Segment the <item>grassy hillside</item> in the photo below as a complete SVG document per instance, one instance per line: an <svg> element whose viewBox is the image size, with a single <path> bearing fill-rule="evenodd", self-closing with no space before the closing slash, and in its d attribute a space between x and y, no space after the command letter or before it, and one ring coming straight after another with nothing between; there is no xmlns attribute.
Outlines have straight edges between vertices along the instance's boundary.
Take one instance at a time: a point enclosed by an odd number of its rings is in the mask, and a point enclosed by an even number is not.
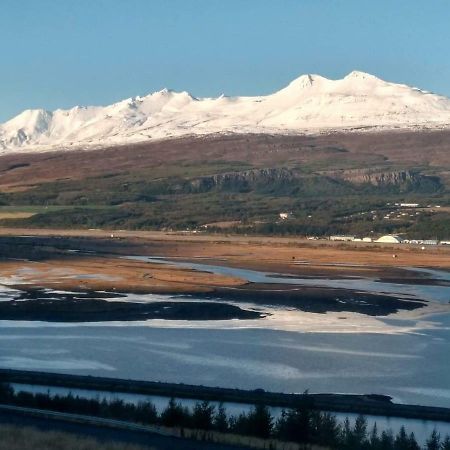
<svg viewBox="0 0 450 450"><path fill-rule="evenodd" d="M450 216L445 208L450 205L450 166L445 132L344 135L312 137L300 136L228 136L177 140L86 152L63 152L29 155L10 155L0 160L0 224L14 226L156 229L183 229L214 230L229 223L233 232L294 233L306 234L404 232L444 238ZM440 210L425 210L420 213L384 219L396 202L410 202L445 207ZM292 212L287 221L280 221L279 212Z"/></svg>

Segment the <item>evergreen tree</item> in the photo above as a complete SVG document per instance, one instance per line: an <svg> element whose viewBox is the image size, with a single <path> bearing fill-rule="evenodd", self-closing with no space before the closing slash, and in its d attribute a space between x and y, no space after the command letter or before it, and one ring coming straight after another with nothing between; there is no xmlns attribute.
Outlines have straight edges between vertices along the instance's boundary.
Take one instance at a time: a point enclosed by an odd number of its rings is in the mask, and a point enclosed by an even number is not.
<svg viewBox="0 0 450 450"><path fill-rule="evenodd" d="M285 428L286 418L287 414L285 409L282 409L280 416L278 418L275 423L273 433L274 431L274 435L278 438L282 438L283 433L285 432Z"/></svg>
<svg viewBox="0 0 450 450"><path fill-rule="evenodd" d="M381 435L380 444L380 450L394 450L394 439L393 434L391 430L387 430L389 431L383 431Z"/></svg>
<svg viewBox="0 0 450 450"><path fill-rule="evenodd" d="M342 448L342 450L352 450L353 440L353 432L351 426L350 421L348 417L345 418L344 424L341 431L340 442L340 448Z"/></svg>
<svg viewBox="0 0 450 450"><path fill-rule="evenodd" d="M134 414L136 421L144 423L156 423L158 419L158 414L155 405L150 402L139 402L135 409L135 413Z"/></svg>
<svg viewBox="0 0 450 450"><path fill-rule="evenodd" d="M381 445L381 442L378 433L377 423L375 422L369 437L369 448L372 450L379 450Z"/></svg>
<svg viewBox="0 0 450 450"><path fill-rule="evenodd" d="M279 439L301 443L309 443L311 439L311 411L304 407L293 410L289 410L280 417L277 423L277 431Z"/></svg>
<svg viewBox="0 0 450 450"><path fill-rule="evenodd" d="M213 423L213 418L215 407L207 401L199 402L195 405L192 415L192 427L205 430L211 430Z"/></svg>
<svg viewBox="0 0 450 450"><path fill-rule="evenodd" d="M408 449L411 450L421 450L419 444L418 444L414 434L413 431L409 436L409 445Z"/></svg>
<svg viewBox="0 0 450 450"><path fill-rule="evenodd" d="M353 442L354 448L364 448L367 444L367 421L365 417L361 415L359 415L356 420L353 430Z"/></svg>
<svg viewBox="0 0 450 450"><path fill-rule="evenodd" d="M217 412L214 417L214 422L213 420L214 427L217 431L224 432L228 431L229 425L225 408L223 404L224 403L220 403L218 407Z"/></svg>
<svg viewBox="0 0 450 450"><path fill-rule="evenodd" d="M250 434L263 438L269 438L271 435L273 427L273 419L267 406L263 405L256 405L248 415L248 422Z"/></svg>
<svg viewBox="0 0 450 450"><path fill-rule="evenodd" d="M174 427L187 426L189 417L189 412L184 409L181 404L176 402L174 398L172 397L169 402L167 407L161 414L161 423L165 426Z"/></svg>
<svg viewBox="0 0 450 450"><path fill-rule="evenodd" d="M321 446L331 446L335 445L339 438L340 430L340 426L337 421L336 416L329 413L315 412L311 414L311 421L310 425L311 431L311 442L317 444Z"/></svg>
<svg viewBox="0 0 450 450"><path fill-rule="evenodd" d="M434 429L426 443L426 449L429 450L440 450L441 446L440 438L440 434Z"/></svg>
<svg viewBox="0 0 450 450"><path fill-rule="evenodd" d="M405 426L402 426L394 441L395 450L409 450L409 438L404 427Z"/></svg>
<svg viewBox="0 0 450 450"><path fill-rule="evenodd" d="M448 435L447 434L444 440L441 445L441 450L450 450L450 436Z"/></svg>

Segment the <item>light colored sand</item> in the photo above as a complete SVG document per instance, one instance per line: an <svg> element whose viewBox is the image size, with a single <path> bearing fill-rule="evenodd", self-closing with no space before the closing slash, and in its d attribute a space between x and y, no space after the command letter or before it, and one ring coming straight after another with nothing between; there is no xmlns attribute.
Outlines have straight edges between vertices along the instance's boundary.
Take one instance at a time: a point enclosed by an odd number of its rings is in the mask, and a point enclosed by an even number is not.
<svg viewBox="0 0 450 450"><path fill-rule="evenodd" d="M6 261L0 262L0 276L3 283L10 285L21 284L69 290L83 290L87 289L104 290L160 292L178 292L205 291L214 286L236 286L244 283L244 281L236 278L168 266L114 258L84 258L76 257L64 260L54 259L43 262L27 261Z"/></svg>

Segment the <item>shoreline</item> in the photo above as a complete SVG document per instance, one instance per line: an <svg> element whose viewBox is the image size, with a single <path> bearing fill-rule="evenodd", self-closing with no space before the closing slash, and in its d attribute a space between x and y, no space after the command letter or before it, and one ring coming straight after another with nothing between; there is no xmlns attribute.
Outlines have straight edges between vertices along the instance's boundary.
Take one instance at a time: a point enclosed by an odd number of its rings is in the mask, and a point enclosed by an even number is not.
<svg viewBox="0 0 450 450"><path fill-rule="evenodd" d="M261 404L274 407L293 408L300 407L306 402L312 409L339 413L350 413L423 420L450 422L450 408L393 403L391 397L384 395L364 394L314 393L303 394L270 392L262 389L249 390L170 383L135 380L93 376L73 375L45 372L22 370L0 369L0 382L93 390L121 393L128 393L181 398L232 403Z"/></svg>

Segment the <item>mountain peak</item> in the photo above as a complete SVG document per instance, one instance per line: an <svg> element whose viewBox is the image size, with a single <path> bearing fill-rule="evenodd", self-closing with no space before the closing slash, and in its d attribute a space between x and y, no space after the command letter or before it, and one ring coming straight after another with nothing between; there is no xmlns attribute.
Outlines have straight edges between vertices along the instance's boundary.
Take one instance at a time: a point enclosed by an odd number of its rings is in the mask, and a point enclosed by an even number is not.
<svg viewBox="0 0 450 450"><path fill-rule="evenodd" d="M321 81L326 80L326 78L320 76L315 74L303 74L288 84L285 88L277 92L290 92L295 91L306 90L316 85Z"/></svg>
<svg viewBox="0 0 450 450"><path fill-rule="evenodd" d="M304 74L306 75L302 75L292 82L291 84L294 84L298 87L303 88L307 88L313 85L315 77L315 75L309 74Z"/></svg>
<svg viewBox="0 0 450 450"><path fill-rule="evenodd" d="M343 78L346 80L353 80L351 79L358 80L373 80L382 81L381 79L371 74L361 71L354 70L348 74Z"/></svg>
<svg viewBox="0 0 450 450"><path fill-rule="evenodd" d="M267 96L245 97L195 98L185 91L179 92L163 89L143 97L133 97L108 106L84 107L49 112L42 109L27 110L0 126L0 151L39 150L113 145L194 134L203 135L219 133L318 133L326 131L365 129L397 129L450 128L450 99L403 85L387 82L365 72L353 71L341 80L331 80L315 74L302 75L281 90Z"/></svg>
<svg viewBox="0 0 450 450"><path fill-rule="evenodd" d="M23 111L19 114L4 124L6 126L22 128L36 128L40 129L45 128L49 120L51 119L52 113L44 109L28 109Z"/></svg>

